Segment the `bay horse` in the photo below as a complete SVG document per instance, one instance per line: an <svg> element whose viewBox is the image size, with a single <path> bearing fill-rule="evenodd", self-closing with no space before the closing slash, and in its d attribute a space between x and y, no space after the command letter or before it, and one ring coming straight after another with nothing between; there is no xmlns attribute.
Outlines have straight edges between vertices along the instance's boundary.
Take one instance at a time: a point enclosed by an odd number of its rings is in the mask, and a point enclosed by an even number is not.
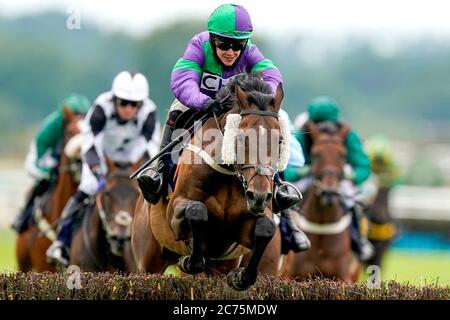
<svg viewBox="0 0 450 320"><path fill-rule="evenodd" d="M235 77L217 94L217 99L225 102L228 111L216 118L212 117L205 121L201 129L206 133L218 128L219 134L212 141L197 134L190 140L183 152L181 160L178 165L177 181L173 192L167 197L163 196L156 205L151 205L143 200L142 195L137 203L132 232L132 249L139 272L162 273L170 265L178 263L179 268L186 273L227 274L227 283L236 290L244 290L255 283L259 261L267 245L275 233L275 227L272 215L272 201L275 173L287 165L289 138L289 126L277 117L284 94L280 84L274 96L270 87L256 75L244 74ZM271 141L276 141L277 150L271 145L267 146L268 161L263 161L259 156L253 157L250 148L256 148L259 152L260 145L264 145L260 139L263 134ZM243 255L252 252L245 267L239 267ZM252 141L245 135L258 131L257 141ZM203 161L194 162L196 156L200 156ZM238 144L244 148L236 151ZM216 159L221 157L223 162ZM229 164L224 167L222 163Z"/></svg>
<svg viewBox="0 0 450 320"><path fill-rule="evenodd" d="M379 187L374 201L366 210L367 216L369 220L369 230L368 239L374 245L375 253L373 257L367 261L366 265L376 265L381 266L384 254L389 247L396 233L396 228L389 210L389 194L391 187L383 186Z"/></svg>
<svg viewBox="0 0 450 320"><path fill-rule="evenodd" d="M308 121L305 127L311 138L311 174L312 182L306 193L301 209L301 214L293 215L301 229L306 233L312 243L309 250L297 253L290 252L285 259L281 276L293 277L303 279L313 277L326 277L348 282L356 282L359 276L360 266L358 259L352 254L350 229L351 219L351 214L345 212L342 195L339 188L343 175L343 170L346 160L346 149L344 144L345 138L349 130L348 126L330 122L323 122L318 124Z"/></svg>
<svg viewBox="0 0 450 320"><path fill-rule="evenodd" d="M27 230L18 235L16 242L16 254L18 265L18 269L23 272L32 271L40 272L47 271L55 272L57 267L47 262L46 251L56 237L56 225L68 199L75 193L80 180L81 168L81 163L79 151L81 146L80 133L82 120L84 116L76 114L68 108L64 106L63 110L64 132L65 133L59 162L57 180L55 184L41 197L41 201L36 201L33 217L36 223L29 226Z"/></svg>
<svg viewBox="0 0 450 320"><path fill-rule="evenodd" d="M135 271L135 265L132 257L130 241L131 235L131 226L135 207L139 194L137 182L129 179L130 174L139 167L142 161L138 161L134 164L123 164L115 163L106 156L107 172L105 189L97 194L93 205L87 208L80 226L74 236L70 253L70 264L79 266L84 271L121 271L129 273Z"/></svg>

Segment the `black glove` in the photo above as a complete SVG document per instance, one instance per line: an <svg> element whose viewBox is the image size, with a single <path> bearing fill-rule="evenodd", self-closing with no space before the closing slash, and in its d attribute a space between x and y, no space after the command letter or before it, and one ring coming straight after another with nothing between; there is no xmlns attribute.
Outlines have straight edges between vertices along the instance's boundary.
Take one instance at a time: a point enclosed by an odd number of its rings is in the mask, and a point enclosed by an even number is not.
<svg viewBox="0 0 450 320"><path fill-rule="evenodd" d="M219 101L215 100L209 100L205 102L203 106L203 109L206 113L211 115L214 114L217 116L225 112L225 108Z"/></svg>

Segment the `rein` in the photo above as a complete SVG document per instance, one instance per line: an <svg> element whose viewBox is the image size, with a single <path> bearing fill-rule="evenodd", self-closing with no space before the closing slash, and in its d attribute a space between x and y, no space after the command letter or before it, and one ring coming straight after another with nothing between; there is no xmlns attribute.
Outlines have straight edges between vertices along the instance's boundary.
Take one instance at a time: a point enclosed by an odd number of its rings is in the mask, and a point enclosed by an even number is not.
<svg viewBox="0 0 450 320"><path fill-rule="evenodd" d="M227 175L236 175L246 193L248 186L253 178L257 176L264 176L271 182L273 182L276 174L278 171L272 167L268 165L262 164L247 164L240 167L233 163L233 170L226 169L215 162L213 158L205 151L197 146L189 143L182 147L193 152L199 155L211 168L220 173ZM279 113L260 110L241 110L239 115L242 116L253 114L253 115L273 117L279 119ZM255 171L248 180L244 177L243 171L254 168ZM223 133L219 123L218 117L214 113L214 117L217 129L222 133L222 138L225 134Z"/></svg>
<svg viewBox="0 0 450 320"><path fill-rule="evenodd" d="M99 217L101 221L103 230L105 231L107 240L109 241L114 240L113 232L110 223L107 218L107 214L103 206L102 201L102 197L103 193L97 193L95 201L98 212ZM121 210L115 216L114 222L120 225L126 227L130 227L132 222L132 218L128 212ZM128 178L128 171L120 170L107 176L107 180L118 177ZM131 239L131 235L119 240L130 241Z"/></svg>
<svg viewBox="0 0 450 320"><path fill-rule="evenodd" d="M260 164L248 164L244 165L239 168L235 163L234 166L235 173L241 184L246 193L248 186L253 178L257 176L263 176L267 178L269 182L273 182L276 174L278 171L272 167L268 165ZM240 113L241 116L250 115L256 115L261 116L280 118L278 113L260 110L241 110ZM255 171L247 181L243 173L243 171L254 168Z"/></svg>
<svg viewBox="0 0 450 320"><path fill-rule="evenodd" d="M352 214L343 212L345 213L340 217L338 221L330 223L318 223L309 221L306 217L300 214L299 217L299 225L303 231L313 234L320 235L334 235L342 233L350 226L352 219ZM320 198L324 196L332 196L337 197L341 206L345 208L344 200L344 196L338 188L327 188L322 186L321 178L326 177L335 177L340 181L343 177L343 172L333 168L325 168L313 176L312 181L312 187L316 197ZM332 138L315 141L313 145L328 144L341 144L338 140Z"/></svg>

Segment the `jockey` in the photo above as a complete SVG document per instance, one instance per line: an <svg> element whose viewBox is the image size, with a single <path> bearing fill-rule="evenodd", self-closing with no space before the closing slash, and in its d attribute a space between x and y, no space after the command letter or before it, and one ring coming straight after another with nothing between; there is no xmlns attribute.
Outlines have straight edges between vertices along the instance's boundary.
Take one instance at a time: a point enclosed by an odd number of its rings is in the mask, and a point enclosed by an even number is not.
<svg viewBox="0 0 450 320"><path fill-rule="evenodd" d="M370 161L373 174L376 175L378 184L379 187L390 188L396 186L401 183L401 176L397 165L393 157L393 151L391 146L389 142L385 136L381 135L376 135L367 140L366 147L367 152L369 156Z"/></svg>
<svg viewBox="0 0 450 320"><path fill-rule="evenodd" d="M149 89L146 77L140 73L131 73L127 71L121 71L113 80L112 89L98 96L86 117L86 124L82 131L83 139L81 152L82 156L82 171L80 184L77 193L67 202L60 219L57 230L57 238L47 250L47 257L50 262L58 262L64 266L68 266L69 252L76 214L83 205L86 199L93 196L104 188L107 171L105 157L120 163L135 163L143 157L149 158L157 152L159 140L159 123L156 117L156 105L149 98Z"/></svg>
<svg viewBox="0 0 450 320"><path fill-rule="evenodd" d="M356 187L360 186L371 174L370 162L359 137L354 130L350 130L345 139L344 143L347 150L347 163L344 169L344 175L345 179L341 183L341 193L345 196L344 203L347 208L352 214L352 226L354 227L352 231L352 244L361 261L365 261L371 258L374 252L373 247L365 234L360 232L360 220L362 216L362 211L360 207L356 202ZM323 121L340 122L339 117L340 108L336 101L326 96L321 96L314 99L309 103L307 113L299 115L295 122L296 129L299 130L297 137L303 148L305 157L306 166L293 171L289 168L285 171L285 176L288 181L296 181L296 186L304 193L310 185L313 179L309 176L309 165L311 161L310 155L311 141L307 132L304 132L304 124L308 121L312 121L318 123Z"/></svg>
<svg viewBox="0 0 450 320"><path fill-rule="evenodd" d="M177 61L172 71L171 78L171 89L176 99L170 108L167 121L164 127L161 148L167 146L171 141L174 125L180 114L189 109L201 110L210 115L219 115L225 112L224 108L219 101L215 100L217 92L235 76L247 72L260 73L262 77L271 87L274 94L278 86L282 81L282 76L272 61L266 59L257 47L250 40L253 28L249 14L245 8L239 5L226 4L220 6L212 12L208 20L208 30L195 35L190 41L183 57ZM167 169L167 158L163 156L158 161L157 167L149 167L138 176L138 183L145 199L151 203L157 203L166 183L164 173ZM275 196L280 212L298 203L301 199L299 195L294 189L287 184L284 188L279 188ZM277 179L277 184L283 185L282 179Z"/></svg>
<svg viewBox="0 0 450 320"><path fill-rule="evenodd" d="M56 170L59 164L59 157L64 137L64 118L63 109L67 108L75 114L86 114L89 108L90 104L89 100L86 96L77 94L71 94L63 100L58 108L45 118L42 126L36 136L31 142L25 162L25 168L30 176L34 179L34 184L28 196L25 206L16 217L12 225L13 229L20 233L24 232L27 228L32 216L34 201L37 197L41 196L49 189L50 183L57 174Z"/></svg>
<svg viewBox="0 0 450 320"><path fill-rule="evenodd" d="M369 221L369 239L372 241L389 241L396 235L396 227L392 220L389 210L389 199L388 195L392 189L402 183L402 179L400 170L393 156L393 152L391 144L384 135L379 134L369 138L366 142L365 146L371 163L372 174L360 188L361 190L358 195L358 202L364 204ZM378 196L382 196L378 200L385 198L385 210L379 207L376 202Z"/></svg>
<svg viewBox="0 0 450 320"><path fill-rule="evenodd" d="M370 161L372 172L371 176L360 186L360 191L357 197L358 201L363 204L366 208L373 204L376 198L379 189L390 189L400 184L401 182L401 176L399 168L393 158L391 145L384 135L376 135L371 137L366 141L365 145Z"/></svg>

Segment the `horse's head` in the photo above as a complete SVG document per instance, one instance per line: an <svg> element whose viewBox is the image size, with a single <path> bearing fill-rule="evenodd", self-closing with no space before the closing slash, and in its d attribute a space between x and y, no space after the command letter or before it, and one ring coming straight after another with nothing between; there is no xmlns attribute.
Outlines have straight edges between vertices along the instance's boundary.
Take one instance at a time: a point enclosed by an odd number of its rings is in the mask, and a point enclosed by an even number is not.
<svg viewBox="0 0 450 320"><path fill-rule="evenodd" d="M280 127L286 127L280 124L278 114L284 94L280 84L274 97L269 85L258 77L250 74L246 74L235 77L228 86L231 109L226 118L225 130L222 151L222 157L225 163L233 164L244 189L249 211L256 215L263 215L266 208L271 206L274 187L274 176L279 169L280 158L286 158L280 154L280 146L285 137L284 130ZM219 99L228 92L219 93Z"/></svg>
<svg viewBox="0 0 450 320"><path fill-rule="evenodd" d="M106 237L110 246L111 252L115 255L120 256L124 253L125 244L131 239L131 229L135 206L139 195L136 182L129 179L130 174L138 168L140 162L132 165L126 164L117 164L107 158L106 161L108 169L108 174L106 178L106 185L104 190L96 196L96 203L102 226L106 233Z"/></svg>
<svg viewBox="0 0 450 320"><path fill-rule="evenodd" d="M339 204L340 197L339 184L343 176L343 170L346 160L346 149L344 145L345 136L348 132L348 127L331 122L324 122L317 124L308 121L306 128L312 138L311 157L311 169L313 180L313 186L322 206L331 206Z"/></svg>
<svg viewBox="0 0 450 320"><path fill-rule="evenodd" d="M67 171L71 173L76 181L79 182L80 177L81 173L81 144L82 140L81 135L81 130L85 115L81 114L74 113L71 109L64 105L63 110L64 140L63 155L67 160L61 161L61 165L63 166L63 171Z"/></svg>

